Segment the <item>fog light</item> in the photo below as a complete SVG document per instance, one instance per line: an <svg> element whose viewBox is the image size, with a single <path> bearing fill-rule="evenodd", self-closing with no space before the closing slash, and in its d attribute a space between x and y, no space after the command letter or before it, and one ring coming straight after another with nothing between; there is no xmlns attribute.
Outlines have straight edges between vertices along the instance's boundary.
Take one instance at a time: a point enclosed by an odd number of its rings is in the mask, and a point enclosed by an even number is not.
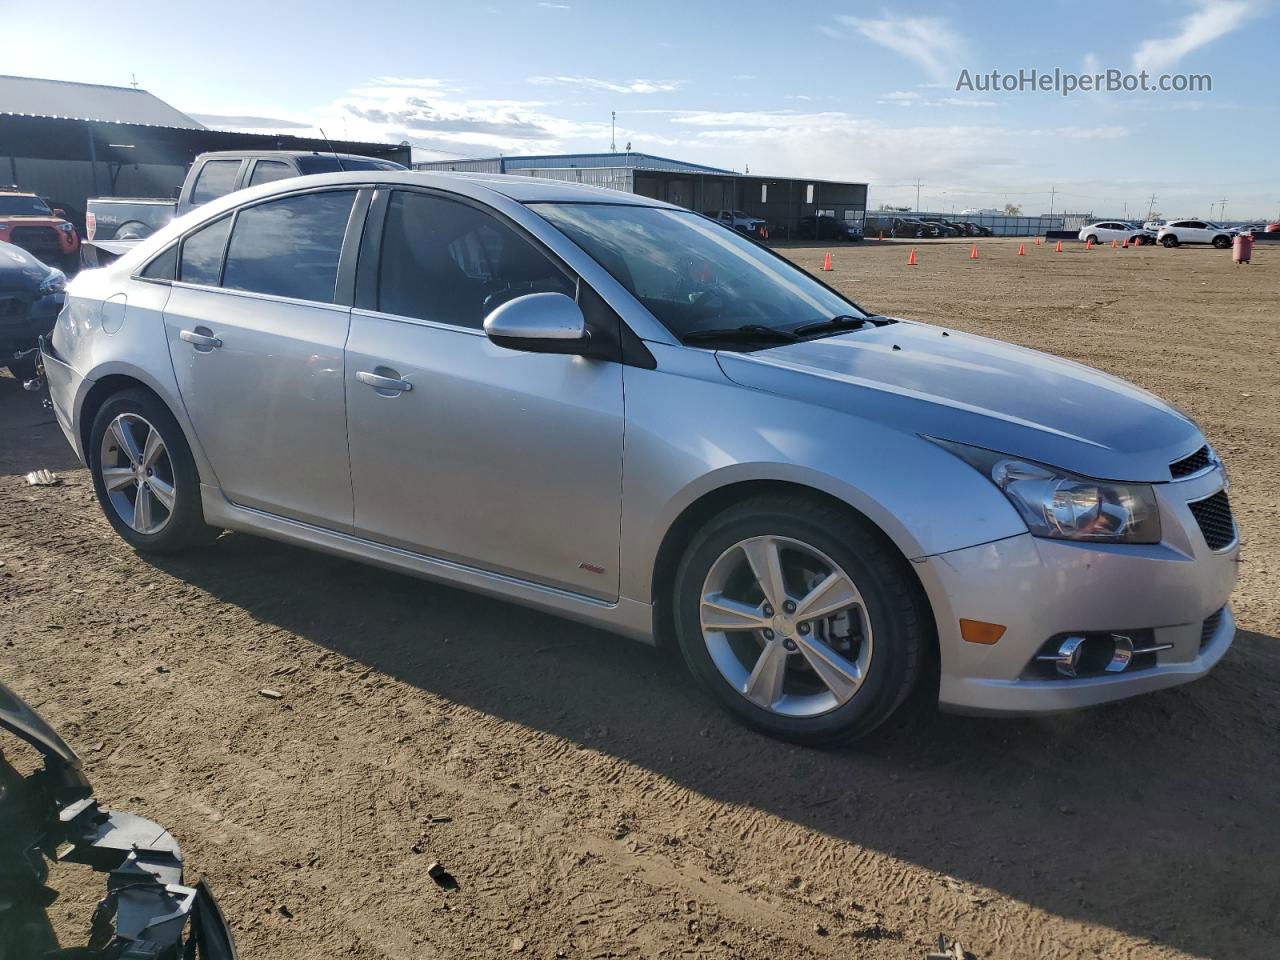
<svg viewBox="0 0 1280 960"><path fill-rule="evenodd" d="M1121 673L1130 668L1135 658L1156 653L1173 648L1172 643L1152 644L1138 648L1129 635L1114 634L1070 635L1062 639L1055 652L1037 656L1036 661L1052 664L1059 676L1070 678L1093 676L1106 673Z"/></svg>
<svg viewBox="0 0 1280 960"><path fill-rule="evenodd" d="M1079 665L1083 656L1086 640L1084 636L1072 635L1063 639L1056 654L1042 655L1037 657L1038 661L1052 663L1059 674L1065 677L1073 678L1078 676Z"/></svg>

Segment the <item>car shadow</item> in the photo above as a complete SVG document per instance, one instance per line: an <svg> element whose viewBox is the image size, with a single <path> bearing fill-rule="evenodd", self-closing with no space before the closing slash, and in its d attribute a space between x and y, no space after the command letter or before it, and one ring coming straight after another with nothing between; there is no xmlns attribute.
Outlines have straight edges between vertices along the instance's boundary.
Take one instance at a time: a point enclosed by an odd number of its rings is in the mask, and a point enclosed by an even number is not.
<svg viewBox="0 0 1280 960"><path fill-rule="evenodd" d="M470 593L241 534L226 534L205 552L155 561L159 567L268 622L440 697L598 749L725 803L750 806L840 839L991 889L1039 909L1207 956L1253 955L1280 917L1280 824L1276 824L1277 696L1275 638L1245 632L1213 675L1198 683L1113 706L1038 720L993 720L942 715L920 708L852 748L804 750L757 735L729 721L687 677L677 658L607 633Z"/></svg>

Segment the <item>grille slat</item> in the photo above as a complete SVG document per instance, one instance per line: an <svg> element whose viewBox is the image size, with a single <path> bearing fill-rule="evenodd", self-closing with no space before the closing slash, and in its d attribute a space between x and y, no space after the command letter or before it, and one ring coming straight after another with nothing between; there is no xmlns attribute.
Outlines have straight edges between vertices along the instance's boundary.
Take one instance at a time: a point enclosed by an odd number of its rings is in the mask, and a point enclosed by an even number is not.
<svg viewBox="0 0 1280 960"><path fill-rule="evenodd" d="M1170 464L1170 472L1173 479L1179 479L1196 473L1210 466L1213 462L1210 450L1207 444L1190 455Z"/></svg>
<svg viewBox="0 0 1280 960"><path fill-rule="evenodd" d="M1225 548L1236 540L1236 530L1226 490L1222 490L1212 496L1188 504L1209 548L1216 551Z"/></svg>
<svg viewBox="0 0 1280 960"><path fill-rule="evenodd" d="M1200 649L1203 650L1216 632L1221 622L1225 607L1212 614L1203 622L1200 643Z"/></svg>

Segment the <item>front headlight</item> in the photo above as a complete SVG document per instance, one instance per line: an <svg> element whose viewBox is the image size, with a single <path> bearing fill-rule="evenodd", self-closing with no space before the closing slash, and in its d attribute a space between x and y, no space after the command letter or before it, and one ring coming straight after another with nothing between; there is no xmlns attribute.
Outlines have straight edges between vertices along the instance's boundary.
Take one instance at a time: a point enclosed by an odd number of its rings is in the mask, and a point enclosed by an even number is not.
<svg viewBox="0 0 1280 960"><path fill-rule="evenodd" d="M64 223L57 224L57 229L64 233L69 234L74 233L74 226L70 223Z"/></svg>
<svg viewBox="0 0 1280 960"><path fill-rule="evenodd" d="M49 276L42 283L38 291L40 296L45 296L57 293L64 292L66 285L66 275L60 270L54 269Z"/></svg>
<svg viewBox="0 0 1280 960"><path fill-rule="evenodd" d="M1037 462L954 442L931 438L937 443L988 477L1006 496L1022 517L1033 535L1048 538L1095 542L1146 544L1160 542L1161 534L1158 505L1151 484L1096 480Z"/></svg>

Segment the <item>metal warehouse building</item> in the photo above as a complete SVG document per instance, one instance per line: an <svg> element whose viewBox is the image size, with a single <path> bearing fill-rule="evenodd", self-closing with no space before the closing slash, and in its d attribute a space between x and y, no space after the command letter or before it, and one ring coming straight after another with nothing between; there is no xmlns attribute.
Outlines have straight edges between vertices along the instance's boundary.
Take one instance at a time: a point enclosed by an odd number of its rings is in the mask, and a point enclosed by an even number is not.
<svg viewBox="0 0 1280 960"><path fill-rule="evenodd" d="M99 196L171 197L183 180L189 164L198 153L216 150L260 150L279 149L330 152L330 143L320 139L272 134L255 134L212 130L144 90L0 75L0 184L11 184L40 195L67 211L68 217L82 231L86 198ZM409 165L410 147L336 140L331 147L339 152L379 157Z"/></svg>
<svg viewBox="0 0 1280 960"><path fill-rule="evenodd" d="M773 236L797 237L800 218L823 213L861 226L866 215L867 184L802 178L765 177L671 159L645 153L629 152L500 157L415 163L415 169L484 173L500 173L549 178L615 189L669 202L697 211L736 210L768 221Z"/></svg>

